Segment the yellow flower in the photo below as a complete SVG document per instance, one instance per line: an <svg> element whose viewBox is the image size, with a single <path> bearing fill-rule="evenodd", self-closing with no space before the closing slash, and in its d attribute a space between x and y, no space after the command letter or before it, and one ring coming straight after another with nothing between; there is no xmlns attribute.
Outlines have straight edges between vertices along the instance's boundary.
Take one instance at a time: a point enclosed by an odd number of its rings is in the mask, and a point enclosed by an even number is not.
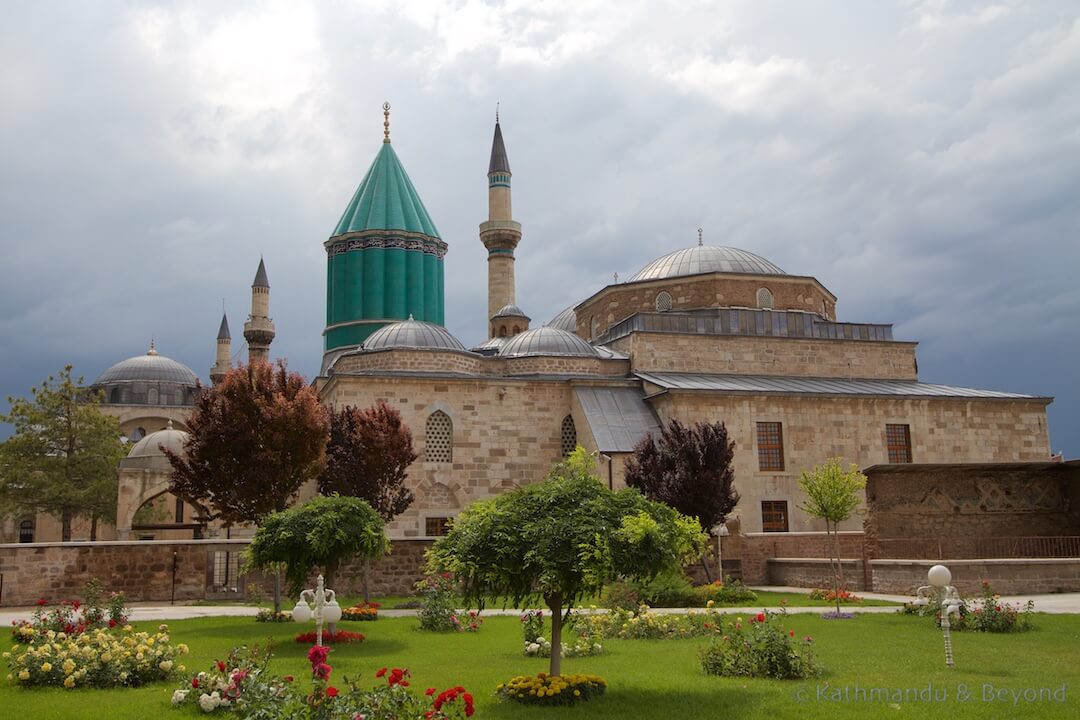
<svg viewBox="0 0 1080 720"><path fill-rule="evenodd" d="M580 690L575 689L573 694L574 694L575 697L580 697L581 693Z"/></svg>
<svg viewBox="0 0 1080 720"><path fill-rule="evenodd" d="M40 667L41 671L46 673L50 672L52 668L52 664L48 662L44 662Z"/></svg>
<svg viewBox="0 0 1080 720"><path fill-rule="evenodd" d="M189 651L188 645L182 643L177 646L177 651L181 654L187 654Z"/></svg>
<svg viewBox="0 0 1080 720"><path fill-rule="evenodd" d="M75 686L75 678L69 674L64 681L64 687L71 688Z"/></svg>
<svg viewBox="0 0 1080 720"><path fill-rule="evenodd" d="M66 674L70 675L75 668L77 664L69 658L64 661L62 665L63 670Z"/></svg>
<svg viewBox="0 0 1080 720"><path fill-rule="evenodd" d="M173 667L173 663L170 659L159 663L159 668L165 672L169 672Z"/></svg>
<svg viewBox="0 0 1080 720"><path fill-rule="evenodd" d="M129 625L125 625L124 627L123 625L123 631L126 632L131 632L134 630L133 626Z"/></svg>
<svg viewBox="0 0 1080 720"><path fill-rule="evenodd" d="M24 668L18 675L19 680L25 681L29 679L30 673Z"/></svg>

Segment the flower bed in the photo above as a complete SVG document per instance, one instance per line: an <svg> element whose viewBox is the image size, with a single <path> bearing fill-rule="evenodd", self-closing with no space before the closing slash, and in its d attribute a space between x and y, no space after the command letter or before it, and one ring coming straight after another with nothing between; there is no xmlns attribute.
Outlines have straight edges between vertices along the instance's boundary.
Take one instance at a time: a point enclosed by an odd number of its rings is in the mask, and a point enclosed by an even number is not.
<svg viewBox="0 0 1080 720"><path fill-rule="evenodd" d="M981 596L976 599L966 599L961 602L959 608L959 617L950 617L951 630L1001 633L1033 630L1032 617L1034 610L1034 601L1029 601L1023 606L1009 604L1001 601L1000 595L996 594L988 582L983 580L981 587ZM908 614L934 617L936 624L940 627L942 610L940 593L932 598L927 605L919 606L907 602L898 612L902 614Z"/></svg>
<svg viewBox="0 0 1080 720"><path fill-rule="evenodd" d="M291 611L285 610L275 612L273 609L264 608L259 610L255 618L257 622L269 622L273 623L290 622L293 620Z"/></svg>
<svg viewBox="0 0 1080 720"><path fill-rule="evenodd" d="M542 672L534 676L518 676L496 687L496 694L504 700L535 705L570 705L598 697L606 691L607 683L600 676L584 674L552 676Z"/></svg>
<svg viewBox="0 0 1080 720"><path fill-rule="evenodd" d="M794 630L785 630L782 626L787 618L785 613L763 613L756 614L745 625L740 617L725 627L723 635L702 651L701 656L702 668L706 674L726 676L756 677L782 679L799 679L819 675L822 669L814 658L811 647L813 641L810 636L805 636L799 641Z"/></svg>
<svg viewBox="0 0 1080 720"><path fill-rule="evenodd" d="M325 644L337 644L358 643L362 642L366 639L363 634L344 630L338 630L333 633L326 631L322 632L322 639ZM295 642L312 645L317 641L317 631L311 631L298 634L295 638Z"/></svg>
<svg viewBox="0 0 1080 720"><path fill-rule="evenodd" d="M94 687L136 686L167 679L177 672L183 672L183 666L176 663L177 658L188 651L185 645L171 645L167 625L160 625L156 633L138 632L128 625L117 631L98 629L71 636L50 630L35 636L33 643L23 648L16 646L12 651L3 653L13 679L23 686Z"/></svg>
<svg viewBox="0 0 1080 720"><path fill-rule="evenodd" d="M627 639L660 639L693 637L713 635L722 633L723 615L714 609L711 602L705 611L688 610L685 614L658 614L650 612L650 607L643 605L635 613L624 610L613 610L605 614L595 614L581 615L575 619L575 628L579 634L593 638L611 637Z"/></svg>
<svg viewBox="0 0 1080 720"><path fill-rule="evenodd" d="M544 636L544 612L540 610L524 612L520 617L524 639L524 654L528 656L549 658L551 654L551 644ZM595 655L603 653L603 646L593 641L590 635L579 631L577 638L570 638L564 631L561 657L578 657ZM578 628L577 620L582 616L572 613L566 627Z"/></svg>
<svg viewBox="0 0 1080 720"><path fill-rule="evenodd" d="M12 622L12 640L17 643L31 643L48 632L63 633L68 636L78 635L90 630L127 625L128 614L124 593L114 593L102 604L102 590L100 582L93 578L84 588L84 600L64 600L50 610L47 599L39 599L30 621L18 620Z"/></svg>
<svg viewBox="0 0 1080 720"><path fill-rule="evenodd" d="M355 621L375 621L378 617L378 613L379 603L366 602L368 603L360 603L342 611L342 620Z"/></svg>
<svg viewBox="0 0 1080 720"><path fill-rule="evenodd" d="M835 603L839 597L839 603L858 603L862 602L863 598L843 589L838 592L828 589L817 588L812 590L809 594L810 599L818 600Z"/></svg>
<svg viewBox="0 0 1080 720"><path fill-rule="evenodd" d="M197 704L206 714L222 709L246 720L295 720L314 718L325 720L449 720L471 717L475 711L473 697L460 685L439 692L430 687L421 695L411 690L410 671L402 668L383 668L375 673L376 685L369 689L343 678L340 688L332 684L333 667L329 664L331 647L314 645L310 648L307 656L311 669L311 690L306 690L292 675L272 676L265 670L271 655L258 649L235 648L226 661L216 661L207 672L199 673L172 694L173 705Z"/></svg>

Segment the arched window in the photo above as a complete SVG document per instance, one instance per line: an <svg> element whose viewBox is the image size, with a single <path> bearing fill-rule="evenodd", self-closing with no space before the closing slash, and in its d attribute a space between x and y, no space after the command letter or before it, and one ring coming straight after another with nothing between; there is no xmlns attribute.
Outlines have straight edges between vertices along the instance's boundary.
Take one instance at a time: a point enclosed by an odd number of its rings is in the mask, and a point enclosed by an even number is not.
<svg viewBox="0 0 1080 720"><path fill-rule="evenodd" d="M575 423L571 415L568 415L563 418L561 429L561 451L563 458L568 456L577 448L577 436Z"/></svg>
<svg viewBox="0 0 1080 720"><path fill-rule="evenodd" d="M767 288L762 287L757 292L757 307L763 309L772 309L774 306L774 301L772 292Z"/></svg>
<svg viewBox="0 0 1080 720"><path fill-rule="evenodd" d="M147 395L147 404L152 405L157 405L159 402L159 393L157 388L149 388Z"/></svg>
<svg viewBox="0 0 1080 720"><path fill-rule="evenodd" d="M656 312L669 312L672 308L672 297L667 291L662 291L656 296L655 303L655 308Z"/></svg>
<svg viewBox="0 0 1080 720"><path fill-rule="evenodd" d="M598 334L598 321L596 316L592 316L591 320L590 335L590 340L596 338Z"/></svg>
<svg viewBox="0 0 1080 720"><path fill-rule="evenodd" d="M115 387L110 391L110 395L109 402L112 404L119 404L121 401L121 392L119 387Z"/></svg>
<svg viewBox="0 0 1080 720"><path fill-rule="evenodd" d="M501 337L506 337L507 335L507 329L505 325L500 325L498 333L500 338Z"/></svg>
<svg viewBox="0 0 1080 720"><path fill-rule="evenodd" d="M515 325L512 329L512 335L516 335L520 333L521 331L519 326Z"/></svg>
<svg viewBox="0 0 1080 720"><path fill-rule="evenodd" d="M34 542L35 522L31 519L25 519L20 522L19 527L19 543L30 543Z"/></svg>
<svg viewBox="0 0 1080 720"><path fill-rule="evenodd" d="M451 418L439 409L429 416L426 423L426 458L428 462L452 462L453 446L453 428Z"/></svg>

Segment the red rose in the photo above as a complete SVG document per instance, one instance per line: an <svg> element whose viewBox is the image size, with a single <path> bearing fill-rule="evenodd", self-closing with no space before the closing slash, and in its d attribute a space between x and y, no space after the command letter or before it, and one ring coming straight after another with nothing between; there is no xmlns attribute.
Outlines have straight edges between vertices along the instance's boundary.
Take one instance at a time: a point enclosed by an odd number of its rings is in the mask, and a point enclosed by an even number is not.
<svg viewBox="0 0 1080 720"><path fill-rule="evenodd" d="M41 599L38 599L37 604L39 606L44 606L47 604L47 600L43 598L39 598Z"/></svg>
<svg viewBox="0 0 1080 720"><path fill-rule="evenodd" d="M759 622L765 622L767 616L763 613L758 613L755 617L756 621Z"/></svg>
<svg viewBox="0 0 1080 720"><path fill-rule="evenodd" d="M307 657L313 666L324 664L328 657L330 649L328 646L313 645L309 651Z"/></svg>
<svg viewBox="0 0 1080 720"><path fill-rule="evenodd" d="M193 677L191 682L192 688L196 689L199 688L200 683L198 677Z"/></svg>
<svg viewBox="0 0 1080 720"><path fill-rule="evenodd" d="M435 688L427 688L425 692L425 695L430 696L434 694L435 692Z"/></svg>
<svg viewBox="0 0 1080 720"><path fill-rule="evenodd" d="M219 671L224 672L226 668L226 664L222 661L218 660L216 663L217 667Z"/></svg>
<svg viewBox="0 0 1080 720"><path fill-rule="evenodd" d="M326 695L329 697L337 697L339 693L338 688L331 686L326 689Z"/></svg>
<svg viewBox="0 0 1080 720"><path fill-rule="evenodd" d="M379 678L383 677L386 673L388 668L384 667L380 669L375 673L375 677Z"/></svg>
<svg viewBox="0 0 1080 720"><path fill-rule="evenodd" d="M115 620L111 618L108 622L108 627L110 628L114 628L117 624Z"/></svg>
<svg viewBox="0 0 1080 720"><path fill-rule="evenodd" d="M794 630L790 630L789 632L789 636L794 638L795 634Z"/></svg>
<svg viewBox="0 0 1080 720"><path fill-rule="evenodd" d="M320 679L325 680L331 675L332 667L324 663L313 666L313 674Z"/></svg>

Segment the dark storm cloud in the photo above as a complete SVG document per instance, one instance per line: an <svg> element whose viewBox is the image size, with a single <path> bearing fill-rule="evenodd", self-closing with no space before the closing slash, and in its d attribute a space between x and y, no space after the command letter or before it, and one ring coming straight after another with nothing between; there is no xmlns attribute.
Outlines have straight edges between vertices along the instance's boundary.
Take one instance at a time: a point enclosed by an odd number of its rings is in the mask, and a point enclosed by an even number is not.
<svg viewBox="0 0 1080 720"><path fill-rule="evenodd" d="M267 259L278 337L272 349L310 377L318 368L324 312L325 239L380 145L382 100L391 100L394 145L451 251L446 260L448 328L468 345L483 340L487 263L476 230L486 211L485 176L495 102L499 100L514 179L514 208L526 234L517 254L518 302L539 324L619 276L624 279L658 255L693 244L700 226L707 243L742 247L770 259L790 273L816 276L839 297L842 319L895 323L898 338L920 340L920 375L931 381L1057 396L1049 412L1054 448L1080 456L1080 383L1068 360L1080 353L1080 295L1074 277L1079 264L1080 98L1080 26L1073 3L852 3L845 7L784 3L485 3L471 1L309 5L297 3L82 5L38 3L10 12L0 31L0 211L5 282L0 285L0 394L20 393L70 360L89 378L157 338L159 350L206 375L223 297L236 338L248 309L250 283L260 255Z"/></svg>

